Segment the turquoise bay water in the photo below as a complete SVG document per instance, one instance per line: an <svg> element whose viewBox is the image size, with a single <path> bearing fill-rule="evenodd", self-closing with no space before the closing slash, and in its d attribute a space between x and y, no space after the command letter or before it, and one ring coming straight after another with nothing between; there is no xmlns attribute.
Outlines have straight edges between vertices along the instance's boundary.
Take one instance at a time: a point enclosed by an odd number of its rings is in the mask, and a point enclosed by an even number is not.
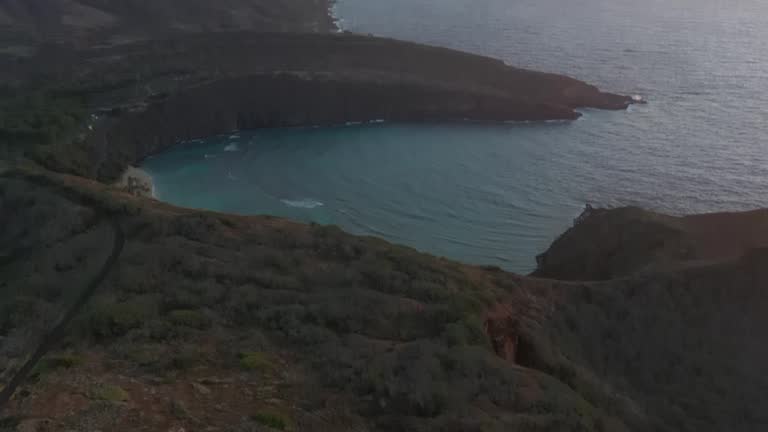
<svg viewBox="0 0 768 432"><path fill-rule="evenodd" d="M434 253L475 263L494 263L519 271L529 271L533 266L535 252L542 249L579 211L586 197L569 180L570 175L580 176L578 166L587 153L570 152L556 159L550 156L557 149L552 138L582 125L577 122L540 125L374 125L316 129L264 130L219 137L201 142L183 144L146 162L145 167L154 177L158 197L188 207L208 208L242 214L269 214L328 224L337 224L354 233L376 235Z"/></svg>
<svg viewBox="0 0 768 432"><path fill-rule="evenodd" d="M622 112L587 111L584 118L575 122L507 125L367 125L332 128L251 131L181 145L144 163L154 177L159 198L184 206L247 214L265 213L337 225L355 233L376 235L432 253L473 263L496 264L519 273L532 270L535 256L568 226L586 202L611 206L632 204L675 214L768 207L768 3L757 0L651 0L645 3L628 0L391 0L339 0L336 11L346 29L448 46L499 57L511 64L575 76L612 91L642 95L651 103Z"/></svg>

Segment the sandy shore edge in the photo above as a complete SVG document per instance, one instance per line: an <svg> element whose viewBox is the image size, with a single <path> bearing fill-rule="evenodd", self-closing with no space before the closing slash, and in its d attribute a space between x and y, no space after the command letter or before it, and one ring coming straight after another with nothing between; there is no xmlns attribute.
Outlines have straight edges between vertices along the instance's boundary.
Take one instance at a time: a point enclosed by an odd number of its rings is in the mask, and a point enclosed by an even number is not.
<svg viewBox="0 0 768 432"><path fill-rule="evenodd" d="M141 168L129 166L120 177L113 185L134 195L156 198L154 183L150 174Z"/></svg>

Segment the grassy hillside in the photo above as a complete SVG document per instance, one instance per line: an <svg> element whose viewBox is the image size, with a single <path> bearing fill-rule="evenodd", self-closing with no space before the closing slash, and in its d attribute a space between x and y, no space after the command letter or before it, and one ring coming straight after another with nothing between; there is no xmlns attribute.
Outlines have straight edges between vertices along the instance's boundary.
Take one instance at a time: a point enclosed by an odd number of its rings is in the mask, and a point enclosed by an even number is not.
<svg viewBox="0 0 768 432"><path fill-rule="evenodd" d="M6 381L40 336L72 301L74 293L99 268L111 246L108 220L118 219L127 236L126 247L102 288L77 317L66 338L45 359L13 401L5 423L47 420L55 429L164 430L173 427L214 427L223 430L261 430L267 424L278 430L553 431L764 430L767 386L760 367L768 358L757 329L765 327L765 255L757 252L741 259L599 283L569 283L526 278L495 269L466 266L374 239L348 235L333 227L304 225L267 217L240 217L186 210L122 194L92 181L41 172L6 176L0 185L3 292L2 354Z"/></svg>

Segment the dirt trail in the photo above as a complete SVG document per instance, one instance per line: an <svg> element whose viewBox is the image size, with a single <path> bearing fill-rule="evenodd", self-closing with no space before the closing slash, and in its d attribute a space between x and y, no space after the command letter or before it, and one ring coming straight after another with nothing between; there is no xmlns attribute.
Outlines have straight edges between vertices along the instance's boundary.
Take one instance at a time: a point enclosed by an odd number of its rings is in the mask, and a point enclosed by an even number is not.
<svg viewBox="0 0 768 432"><path fill-rule="evenodd" d="M114 236L112 251L98 273L83 290L62 319L43 339L39 346L22 367L11 380L7 386L0 391L0 413L8 403L16 390L24 381L40 359L59 342L63 339L68 325L92 296L111 270L122 252L125 242L124 232L117 220L111 219Z"/></svg>

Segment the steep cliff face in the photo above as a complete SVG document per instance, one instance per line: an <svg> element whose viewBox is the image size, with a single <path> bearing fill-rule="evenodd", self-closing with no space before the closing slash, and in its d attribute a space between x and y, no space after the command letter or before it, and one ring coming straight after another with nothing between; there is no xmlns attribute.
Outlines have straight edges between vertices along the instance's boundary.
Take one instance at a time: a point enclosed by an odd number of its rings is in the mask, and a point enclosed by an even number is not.
<svg viewBox="0 0 768 432"><path fill-rule="evenodd" d="M568 107L563 105L533 104L503 95L481 94L421 83L407 82L379 82L331 79L320 77L307 79L293 75L261 75L220 81L190 89L161 102L152 105L138 113L129 113L107 121L88 139L94 157L87 166L96 170L85 174L98 178L111 179L119 175L127 164L136 163L181 141L244 129L322 125L342 125L348 122L389 121L410 122L480 120L486 121L572 119L578 115Z"/></svg>

